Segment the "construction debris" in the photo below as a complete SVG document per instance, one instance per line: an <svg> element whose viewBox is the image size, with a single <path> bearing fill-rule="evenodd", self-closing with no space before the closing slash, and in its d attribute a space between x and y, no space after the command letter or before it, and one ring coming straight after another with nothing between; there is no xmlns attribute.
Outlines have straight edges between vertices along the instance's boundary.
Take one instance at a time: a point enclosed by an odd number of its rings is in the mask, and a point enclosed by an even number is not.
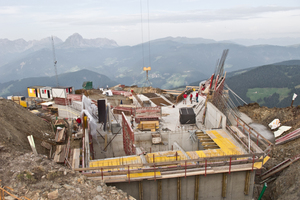
<svg viewBox="0 0 300 200"><path fill-rule="evenodd" d="M296 139L300 137L300 128L298 129L297 129L286 135L277 139L276 140L276 145L280 145Z"/></svg>

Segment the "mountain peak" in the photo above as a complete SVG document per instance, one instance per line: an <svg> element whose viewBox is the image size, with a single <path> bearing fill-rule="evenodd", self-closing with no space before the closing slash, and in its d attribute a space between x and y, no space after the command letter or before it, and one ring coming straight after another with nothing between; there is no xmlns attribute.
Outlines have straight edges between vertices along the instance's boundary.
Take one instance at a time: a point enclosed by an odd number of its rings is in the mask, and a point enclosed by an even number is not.
<svg viewBox="0 0 300 200"><path fill-rule="evenodd" d="M110 40L106 38L87 39L84 39L80 34L76 33L74 33L66 39L66 40L61 47L64 48L87 48L91 47L96 48L108 47L109 48L118 46L116 42L114 40Z"/></svg>

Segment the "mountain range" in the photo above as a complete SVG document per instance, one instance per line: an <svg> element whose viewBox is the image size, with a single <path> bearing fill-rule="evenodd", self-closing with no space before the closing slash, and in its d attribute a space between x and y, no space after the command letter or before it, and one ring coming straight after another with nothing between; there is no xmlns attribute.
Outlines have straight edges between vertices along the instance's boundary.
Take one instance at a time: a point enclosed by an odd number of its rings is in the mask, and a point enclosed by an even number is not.
<svg viewBox="0 0 300 200"><path fill-rule="evenodd" d="M115 41L104 38L90 39L85 39L80 35L75 33L63 41L54 36L54 43L58 74L74 72L85 69L107 76L112 80L122 84L131 85L135 84L142 86L147 84L146 78L146 74L142 69L151 65L151 70L148 77L153 87L168 88L173 88L182 85L186 85L192 82L207 78L212 74L215 68L216 62L221 56L223 49L229 49L229 54L225 63L225 70L228 72L242 70L252 67L270 64L287 60L300 59L300 45L286 46L263 45L247 46L240 45L230 41L223 41L219 42L214 40L200 38L170 37L155 40L145 43L133 46L119 46ZM28 41L22 40L10 41L6 39L0 40L0 81L1 83L33 77L49 77L55 75L54 62L52 46L50 37L39 41Z"/></svg>
<svg viewBox="0 0 300 200"><path fill-rule="evenodd" d="M85 69L74 72L66 73L58 75L58 81L60 86L72 86L76 89L81 89L83 82L88 81L93 81L93 87L96 88L106 87L107 85L110 87L117 85L118 83L108 78L107 76L90 71ZM36 77L26 78L19 80L11 81L4 83L0 84L0 96L5 98L10 95L19 96L28 96L27 87L36 86L48 86L53 87L57 86L56 83L56 79L55 75L50 77Z"/></svg>

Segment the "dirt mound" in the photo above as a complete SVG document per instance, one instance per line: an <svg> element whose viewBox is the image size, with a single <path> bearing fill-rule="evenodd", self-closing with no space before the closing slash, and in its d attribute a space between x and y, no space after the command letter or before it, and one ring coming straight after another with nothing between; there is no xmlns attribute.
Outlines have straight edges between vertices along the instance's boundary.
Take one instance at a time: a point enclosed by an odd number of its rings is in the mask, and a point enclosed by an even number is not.
<svg viewBox="0 0 300 200"><path fill-rule="evenodd" d="M37 151L42 154L46 152L45 148L41 146L41 142L38 138L46 140L51 137L53 138L54 136L53 130L49 122L47 122L41 118L37 116L21 106L17 104L12 101L4 99L0 99L0 128L1 126L0 133L0 145L8 146L16 150L24 151L31 150L27 137L29 135L33 135L35 138L35 142Z"/></svg>
<svg viewBox="0 0 300 200"><path fill-rule="evenodd" d="M99 200L104 199L108 200L119 199L128 199L128 195L122 191L114 187L109 187L101 181L97 181L87 180L85 176L69 169L62 165L57 164L44 155L41 155L47 151L41 144L42 140L47 140L55 137L50 123L37 116L26 109L9 100L0 99L0 162L0 187L8 186L5 188L18 197L25 196L32 200L45 199L61 199L80 200L84 199ZM26 135L32 135L36 138L35 142L38 154L36 157L32 152ZM7 187L11 188L15 191L10 191Z"/></svg>
<svg viewBox="0 0 300 200"><path fill-rule="evenodd" d="M252 103L247 105L239 107L239 111L240 111L246 114L256 122L267 126L273 119L278 118L282 125L289 126L293 127L286 134L296 129L300 128L300 106L295 107L277 108L273 108L261 107L256 103ZM283 199L299 199L300 193L298 189L300 186L300 171L299 160L289 167L274 176L278 178L276 180L268 183L268 187L263 197L264 200ZM276 145L273 150L271 154L271 159L267 162L265 166L266 170L263 170L263 172L277 165L288 158L292 158L300 154L300 138L282 145Z"/></svg>
<svg viewBox="0 0 300 200"><path fill-rule="evenodd" d="M114 187L109 187L100 180L97 181L87 180L85 176L66 168L62 165L57 164L47 158L47 156L41 155L35 156L33 153L11 152L8 147L0 148L0 159L6 160L6 163L0 165L0 187L8 186L14 189L13 194L19 197L24 196L33 200L61 199L78 200L88 199L95 200L101 200L128 199L128 195L122 191L117 189Z"/></svg>

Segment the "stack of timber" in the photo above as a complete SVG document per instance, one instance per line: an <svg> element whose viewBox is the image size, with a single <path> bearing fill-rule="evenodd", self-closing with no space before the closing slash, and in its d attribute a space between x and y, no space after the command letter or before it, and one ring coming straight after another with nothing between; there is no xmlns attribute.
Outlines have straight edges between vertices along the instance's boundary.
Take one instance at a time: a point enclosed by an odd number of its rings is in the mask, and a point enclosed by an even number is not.
<svg viewBox="0 0 300 200"><path fill-rule="evenodd" d="M65 142L66 134L66 130L64 126L61 130L61 128L57 128L55 140L57 143L61 143Z"/></svg>
<svg viewBox="0 0 300 200"><path fill-rule="evenodd" d="M142 130L143 131L147 130L156 131L159 127L159 121L141 121L139 125L138 124L138 129Z"/></svg>

